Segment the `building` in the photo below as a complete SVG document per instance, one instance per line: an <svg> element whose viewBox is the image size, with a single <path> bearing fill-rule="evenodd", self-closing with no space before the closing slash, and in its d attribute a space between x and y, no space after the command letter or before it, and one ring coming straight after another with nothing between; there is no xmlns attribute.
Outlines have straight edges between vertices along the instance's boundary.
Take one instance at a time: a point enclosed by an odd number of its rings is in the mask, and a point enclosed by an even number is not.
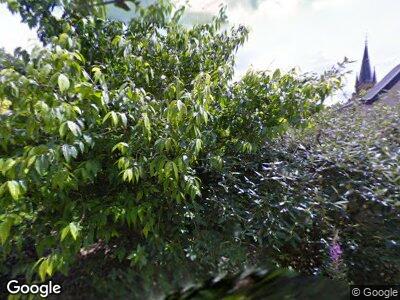
<svg viewBox="0 0 400 300"><path fill-rule="evenodd" d="M376 73L375 69L372 71L369 54L368 44L366 40L360 73L356 76L355 93L353 96L360 99L365 104L371 104L380 99L383 102L390 104L397 104L400 100L400 65L397 66L388 73L382 80L377 83Z"/></svg>
<svg viewBox="0 0 400 300"><path fill-rule="evenodd" d="M365 104L371 104L379 99L381 99L388 104L395 104L400 102L400 64L393 69L379 82L368 91L366 95L361 98Z"/></svg>
<svg viewBox="0 0 400 300"><path fill-rule="evenodd" d="M358 74L356 78L355 89L356 95L360 96L366 92L374 86L375 86L376 82L376 71L372 72L370 61L367 41L366 40L364 51L361 68L359 75Z"/></svg>

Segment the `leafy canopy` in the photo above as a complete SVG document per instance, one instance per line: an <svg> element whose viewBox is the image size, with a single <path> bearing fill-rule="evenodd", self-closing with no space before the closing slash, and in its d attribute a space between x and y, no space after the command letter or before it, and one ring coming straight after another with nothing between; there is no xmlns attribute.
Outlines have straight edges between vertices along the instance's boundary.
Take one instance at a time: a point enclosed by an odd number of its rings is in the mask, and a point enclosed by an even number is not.
<svg viewBox="0 0 400 300"><path fill-rule="evenodd" d="M319 110L324 100L340 83L334 70L323 75L298 75L294 70L288 73L248 72L240 82L232 83L236 50L245 42L248 32L245 27L222 29L226 19L223 9L211 23L187 28L179 23L185 8L176 9L168 2L161 1L147 7L137 7L138 15L128 24L107 20L91 15L76 20L72 14L56 22L61 31L55 35L44 27L49 45L33 49L31 53L17 52L14 56L15 62L0 71L0 219L0 239L4 274L25 274L29 280L45 280L59 271L66 274L79 257L99 247L117 261L130 264L137 269L156 270L167 265L174 266L196 260L206 266L215 266L220 254L196 244L204 234L212 238L217 234L229 244L235 245L232 231L220 232L220 228L207 226L208 221L195 216L217 219L207 196L210 174L223 177L234 169L229 163L237 155L258 153L266 141L282 133L290 126L306 126L308 117ZM43 8L28 1L17 5L38 14ZM41 14L42 22L54 22L47 9Z"/></svg>

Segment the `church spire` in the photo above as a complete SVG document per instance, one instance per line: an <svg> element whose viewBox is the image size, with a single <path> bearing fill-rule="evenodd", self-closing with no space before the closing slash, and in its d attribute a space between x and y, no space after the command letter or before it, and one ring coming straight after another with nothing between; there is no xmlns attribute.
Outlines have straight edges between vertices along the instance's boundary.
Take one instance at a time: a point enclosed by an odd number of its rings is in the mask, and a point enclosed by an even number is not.
<svg viewBox="0 0 400 300"><path fill-rule="evenodd" d="M361 90L367 90L373 86L376 82L376 74L375 69L373 73L372 70L369 55L368 42L367 38L366 38L361 68L359 74L356 79L356 91L357 95Z"/></svg>
<svg viewBox="0 0 400 300"><path fill-rule="evenodd" d="M373 79L373 83L376 84L377 81L376 76L376 70L374 67Z"/></svg>
<svg viewBox="0 0 400 300"><path fill-rule="evenodd" d="M361 69L359 78L361 83L366 82L364 83L371 82L372 82L372 74L369 56L368 46L368 42L366 39L365 44L365 45L363 57Z"/></svg>

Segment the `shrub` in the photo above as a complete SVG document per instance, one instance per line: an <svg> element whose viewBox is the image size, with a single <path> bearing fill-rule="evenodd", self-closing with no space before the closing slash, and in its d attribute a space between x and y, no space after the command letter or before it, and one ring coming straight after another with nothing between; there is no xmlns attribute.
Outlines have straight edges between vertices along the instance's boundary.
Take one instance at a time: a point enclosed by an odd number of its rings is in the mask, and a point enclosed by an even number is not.
<svg viewBox="0 0 400 300"><path fill-rule="evenodd" d="M212 187L216 203L230 203L225 206L235 208L222 215L226 218L236 218L242 238L251 237L255 240L250 244L254 252L247 253L254 258L258 256L272 257L279 266L292 267L306 274L324 274L358 284L391 284L399 281L400 266L397 254L399 245L399 201L400 197L399 134L399 120L400 106L388 106L376 104L371 108L355 105L345 110L329 109L314 116L314 125L304 130L291 130L285 135L266 144L260 155L248 157L237 157L235 161L236 169ZM336 243L341 249L340 261L334 262L329 252Z"/></svg>

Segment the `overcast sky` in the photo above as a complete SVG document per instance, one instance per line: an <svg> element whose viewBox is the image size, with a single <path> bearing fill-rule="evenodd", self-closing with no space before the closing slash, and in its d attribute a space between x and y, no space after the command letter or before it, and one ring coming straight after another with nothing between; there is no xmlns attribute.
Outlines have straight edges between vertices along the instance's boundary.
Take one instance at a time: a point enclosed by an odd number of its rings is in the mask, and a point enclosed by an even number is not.
<svg viewBox="0 0 400 300"><path fill-rule="evenodd" d="M188 18L193 21L203 21L215 14L221 4L227 5L229 21L233 24L245 24L252 30L248 41L238 54L237 67L237 77L241 75L250 67L256 69L291 68L297 66L303 71L313 71L320 72L335 64L346 56L357 62L348 67L353 71L346 88L347 93L352 92L354 83L355 73L359 71L365 38L368 35L371 64L376 67L378 81L400 62L400 0L191 0ZM5 47L7 51L12 51L16 46L28 47L32 46L35 35L26 25L21 24L17 16L11 16L2 4L0 6L0 47ZM125 16L122 11L113 9L112 15Z"/></svg>

